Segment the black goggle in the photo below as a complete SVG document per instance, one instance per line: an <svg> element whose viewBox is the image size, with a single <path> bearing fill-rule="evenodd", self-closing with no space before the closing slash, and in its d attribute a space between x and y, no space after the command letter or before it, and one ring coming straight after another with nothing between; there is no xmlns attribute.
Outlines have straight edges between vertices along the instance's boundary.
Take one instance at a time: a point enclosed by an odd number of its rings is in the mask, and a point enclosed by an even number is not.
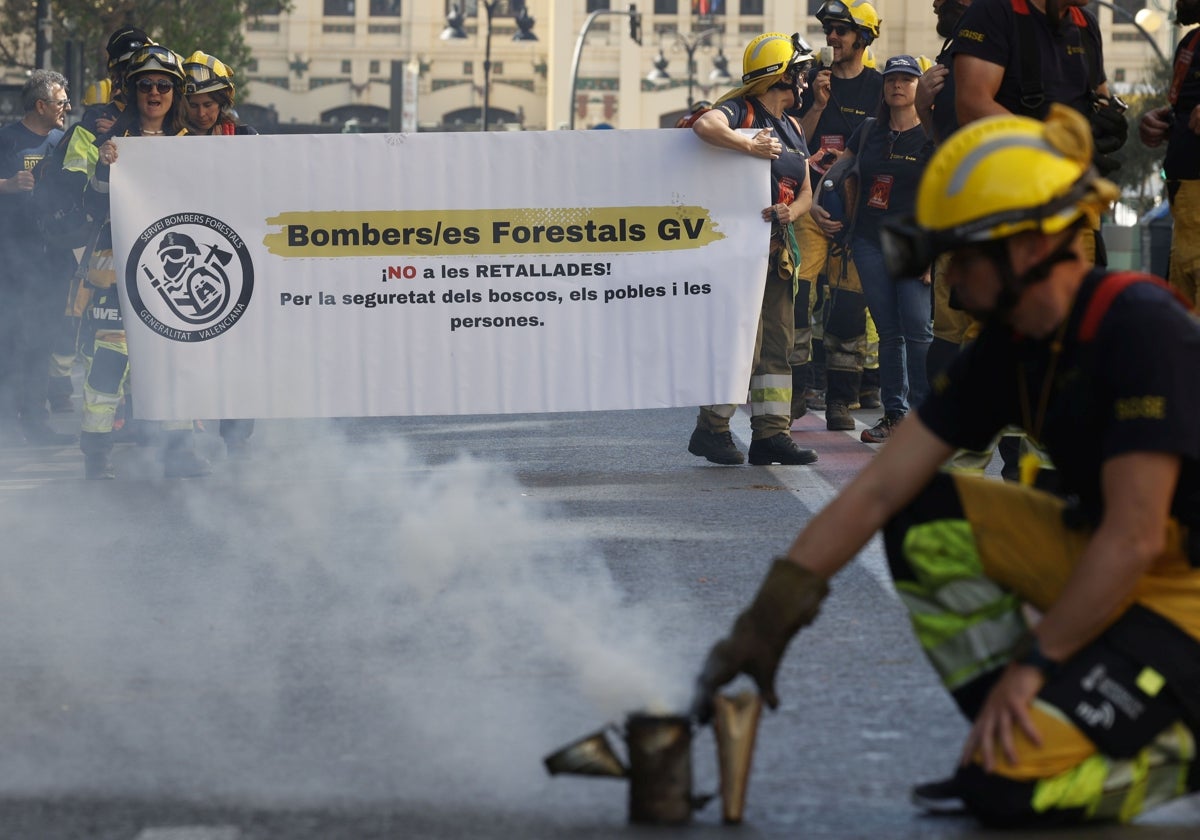
<svg viewBox="0 0 1200 840"><path fill-rule="evenodd" d="M139 79L136 83L136 88L139 93L148 94L155 90L160 94L165 94L174 89L174 83L164 80Z"/></svg>
<svg viewBox="0 0 1200 840"><path fill-rule="evenodd" d="M962 244L957 237L938 236L917 225L912 215L884 221L880 235L880 242L886 268L891 277L912 277L922 275L940 253Z"/></svg>

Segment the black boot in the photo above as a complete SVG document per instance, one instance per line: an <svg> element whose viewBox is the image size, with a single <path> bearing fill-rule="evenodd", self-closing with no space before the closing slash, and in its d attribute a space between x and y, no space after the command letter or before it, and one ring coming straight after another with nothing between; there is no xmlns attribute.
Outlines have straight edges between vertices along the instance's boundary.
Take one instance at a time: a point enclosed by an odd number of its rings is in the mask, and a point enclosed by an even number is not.
<svg viewBox="0 0 1200 840"><path fill-rule="evenodd" d="M85 478L91 480L108 480L115 479L115 472L111 460L112 441L110 433L82 432L80 436L80 448L85 457Z"/></svg>
<svg viewBox="0 0 1200 840"><path fill-rule="evenodd" d="M771 437L752 441L749 450L749 462L753 465L769 465L773 464L790 465L803 465L815 462L818 457L814 450L799 447L788 433L781 432Z"/></svg>
<svg viewBox="0 0 1200 840"><path fill-rule="evenodd" d="M725 465L741 465L744 461L744 455L733 443L731 432L727 431L721 433L713 432L697 427L693 432L687 449L691 454L706 458L710 462Z"/></svg>
<svg viewBox="0 0 1200 840"><path fill-rule="evenodd" d="M688 443L688 450L693 455L697 455L710 461L730 467L745 461L745 457L737 447L733 445L733 434L729 432L710 432L701 427L697 426Z"/></svg>

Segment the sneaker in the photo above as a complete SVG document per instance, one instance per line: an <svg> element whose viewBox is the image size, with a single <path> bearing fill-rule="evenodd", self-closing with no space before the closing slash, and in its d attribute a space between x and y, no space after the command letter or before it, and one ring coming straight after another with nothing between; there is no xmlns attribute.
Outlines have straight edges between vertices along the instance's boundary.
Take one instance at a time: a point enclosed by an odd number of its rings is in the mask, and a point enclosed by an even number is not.
<svg viewBox="0 0 1200 840"><path fill-rule="evenodd" d="M880 392L878 389L863 391L859 397L859 406L863 409L879 409L882 405Z"/></svg>
<svg viewBox="0 0 1200 840"><path fill-rule="evenodd" d="M169 478L182 478L197 477L207 475L211 472L211 466L207 460L189 448L167 450L164 459L164 477Z"/></svg>
<svg viewBox="0 0 1200 840"><path fill-rule="evenodd" d="M22 431L26 442L31 445L42 446L58 446L71 444L77 441L76 435L56 432L47 423L22 424Z"/></svg>
<svg viewBox="0 0 1200 840"><path fill-rule="evenodd" d="M691 454L706 458L709 462L725 465L741 465L744 461L744 455L733 443L731 432L727 431L718 433L696 428L693 432L689 441L688 450Z"/></svg>
<svg viewBox="0 0 1200 840"><path fill-rule="evenodd" d="M108 453L103 451L102 453L90 453L85 455L85 478L89 480L110 480L115 479L115 472Z"/></svg>
<svg viewBox="0 0 1200 840"><path fill-rule="evenodd" d="M827 404L825 413L827 429L833 431L843 431L852 430L856 427L854 419L851 415L848 405L844 403L831 402Z"/></svg>
<svg viewBox="0 0 1200 840"><path fill-rule="evenodd" d="M930 814L959 814L967 812L966 806L957 777L953 776L946 779L914 786L910 792L910 799L915 806Z"/></svg>
<svg viewBox="0 0 1200 840"><path fill-rule="evenodd" d="M811 449L799 447L788 433L781 432L771 437L752 441L749 450L749 462L753 465L769 465L773 464L790 465L803 465L815 462L818 458L817 453Z"/></svg>
<svg viewBox="0 0 1200 840"><path fill-rule="evenodd" d="M903 418L903 414L886 414L872 427L863 431L860 436L862 441L868 443L880 444L886 442L890 437L894 429Z"/></svg>
<svg viewBox="0 0 1200 840"><path fill-rule="evenodd" d="M808 409L813 410L822 411L826 410L825 393L823 390L817 390L809 388L804 392L804 399Z"/></svg>

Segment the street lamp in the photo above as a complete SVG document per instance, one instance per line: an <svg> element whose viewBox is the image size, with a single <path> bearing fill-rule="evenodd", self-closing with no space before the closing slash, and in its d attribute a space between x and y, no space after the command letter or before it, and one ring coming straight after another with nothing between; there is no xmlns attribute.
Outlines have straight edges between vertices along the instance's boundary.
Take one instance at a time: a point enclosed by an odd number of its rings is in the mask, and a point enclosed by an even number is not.
<svg viewBox="0 0 1200 840"><path fill-rule="evenodd" d="M492 17L494 8L498 0L478 0L479 5L483 6L486 13L485 54L483 65L484 84L483 101L482 130L488 132L490 123L490 94ZM460 7L455 4L447 16L447 26L441 35L441 40L460 40L468 37L463 26L463 16ZM514 16L518 29L513 37L513 41L536 41L538 37L531 31L535 21L529 14L522 2Z"/></svg>
<svg viewBox="0 0 1200 840"><path fill-rule="evenodd" d="M642 42L641 31L641 13L637 11L636 3L631 3L627 11L604 9L592 11L582 27L577 39L572 62L570 94L571 104L570 103L568 129L573 130L575 126L575 99L578 83L579 67L587 35L596 19L603 16L624 16L629 18L629 30L631 39L641 47Z"/></svg>
<svg viewBox="0 0 1200 840"><path fill-rule="evenodd" d="M1162 16L1150 10L1142 9L1135 15L1123 8L1114 4L1108 0L1090 0L1098 5L1110 9L1113 13L1123 17L1134 26L1141 36L1150 43L1158 57L1164 66L1170 66L1171 63L1151 33L1161 25Z"/></svg>
<svg viewBox="0 0 1200 840"><path fill-rule="evenodd" d="M683 49L687 56L688 87L687 104L688 112L694 107L694 91L696 84L696 69L694 61L695 52L703 45L710 45L713 37L722 34L722 29L715 27L692 34L686 34L675 31L668 33L674 37L673 47ZM660 46L659 53L654 62L654 70L647 76L647 80L659 86L670 79L666 71L667 61ZM723 55L723 51L719 51L719 57L724 60L724 78L728 80L727 61ZM715 59L714 64L721 70Z"/></svg>

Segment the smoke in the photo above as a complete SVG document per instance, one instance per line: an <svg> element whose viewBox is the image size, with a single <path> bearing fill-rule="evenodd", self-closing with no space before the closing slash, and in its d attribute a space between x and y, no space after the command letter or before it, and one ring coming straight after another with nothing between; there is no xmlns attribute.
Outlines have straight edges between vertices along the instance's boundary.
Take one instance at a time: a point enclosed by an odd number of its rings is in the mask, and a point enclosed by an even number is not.
<svg viewBox="0 0 1200 840"><path fill-rule="evenodd" d="M240 479L228 463L201 481L86 482L87 510L63 511L50 491L0 508L0 521L7 540L0 593L0 646L7 675L0 685L0 775L9 794L73 793L183 796L285 801L422 799L537 800L547 782L540 758L566 741L636 709L680 710L693 663L666 659L663 635L684 619L677 606L632 602L611 576L601 551L567 526L554 506L539 502L503 468L464 458L434 465L419 462L394 438L356 446L337 436L267 447L272 428L261 423L255 441L268 459L243 465Z"/></svg>

